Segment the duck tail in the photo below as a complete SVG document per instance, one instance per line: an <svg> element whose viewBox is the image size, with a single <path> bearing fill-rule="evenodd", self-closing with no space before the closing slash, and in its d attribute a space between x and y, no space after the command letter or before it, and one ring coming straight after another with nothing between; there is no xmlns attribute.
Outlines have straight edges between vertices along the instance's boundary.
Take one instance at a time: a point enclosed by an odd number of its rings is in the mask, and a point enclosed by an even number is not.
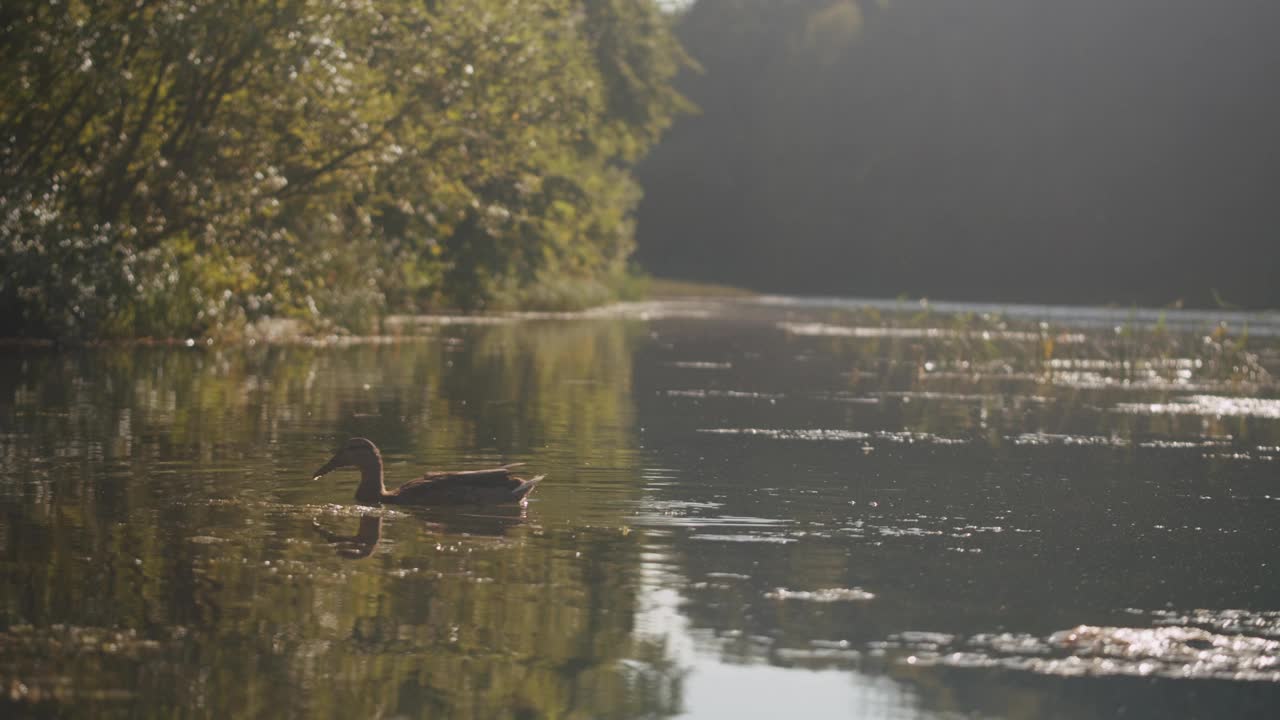
<svg viewBox="0 0 1280 720"><path fill-rule="evenodd" d="M523 480L520 485L512 490L512 496L517 500L522 500L533 491L537 484L541 482L546 476L544 475L540 475Z"/></svg>

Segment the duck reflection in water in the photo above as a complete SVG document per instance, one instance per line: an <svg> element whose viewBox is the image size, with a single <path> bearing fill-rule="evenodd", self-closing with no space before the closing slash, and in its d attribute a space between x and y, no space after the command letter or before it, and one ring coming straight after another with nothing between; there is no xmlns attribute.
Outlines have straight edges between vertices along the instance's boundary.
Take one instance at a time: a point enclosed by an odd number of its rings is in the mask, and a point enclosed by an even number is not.
<svg viewBox="0 0 1280 720"><path fill-rule="evenodd" d="M372 554L377 547L381 539L383 516L375 513L367 513L361 516L358 528L354 535L342 535L329 530L321 525L318 519L313 518L312 523L313 528L331 544L335 546L335 551L338 556L350 559L362 559Z"/></svg>
<svg viewBox="0 0 1280 720"><path fill-rule="evenodd" d="M503 538L511 530L523 524L526 519L526 510L522 505L490 508L475 512L453 512L421 510L401 518L406 521L421 520L427 531L447 536L486 538ZM338 556L350 559L361 559L372 555L381 541L384 515L377 513L366 513L361 516L357 531L352 535L344 535L325 528L316 517L312 521L313 529L335 548L335 552Z"/></svg>

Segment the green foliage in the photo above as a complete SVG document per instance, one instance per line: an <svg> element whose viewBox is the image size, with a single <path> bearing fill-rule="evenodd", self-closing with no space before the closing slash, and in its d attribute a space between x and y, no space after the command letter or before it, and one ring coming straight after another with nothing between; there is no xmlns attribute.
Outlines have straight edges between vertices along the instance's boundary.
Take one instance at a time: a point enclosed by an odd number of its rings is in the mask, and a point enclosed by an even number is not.
<svg viewBox="0 0 1280 720"><path fill-rule="evenodd" d="M607 300L626 277L639 191L629 169L686 105L668 82L687 60L670 32L668 18L649 0L475 0L465 3L310 0L257 0L237 2L7 3L0 17L7 36L0 53L0 298L7 311L0 333L81 337L198 334L231 330L264 315L290 316L367 331L387 307L407 312L435 307L578 304Z"/></svg>

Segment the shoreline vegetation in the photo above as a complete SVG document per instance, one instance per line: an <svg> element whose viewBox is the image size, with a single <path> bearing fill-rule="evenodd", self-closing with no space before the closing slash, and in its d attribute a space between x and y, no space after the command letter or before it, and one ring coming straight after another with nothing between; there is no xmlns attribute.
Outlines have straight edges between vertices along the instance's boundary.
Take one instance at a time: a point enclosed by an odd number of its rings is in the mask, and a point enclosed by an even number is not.
<svg viewBox="0 0 1280 720"><path fill-rule="evenodd" d="M636 274L630 276L629 293L604 302L582 307L513 310L496 308L467 312L457 309L441 308L424 314L387 313L379 315L369 333L359 334L327 322L316 322L303 318L265 316L223 332L200 337L177 337L131 336L96 338L71 337L59 338L0 335L0 348L76 346L164 345L194 347L228 343L292 343L342 339L413 336L412 328L416 325L433 325L450 322L483 323L535 317L584 316L592 312L608 313L611 308L625 308L629 303L689 300L719 300L756 298L759 294L746 289L716 284L657 278Z"/></svg>
<svg viewBox="0 0 1280 720"><path fill-rule="evenodd" d="M697 316L726 311L737 304L757 308L761 318L785 317L788 312L805 309L825 312L830 324L797 330L785 321L778 326L788 331L840 337L925 330L976 337L995 332L1043 336L1051 347L1058 332L1082 338L1092 333L1119 334L1161 347L1188 337L1225 345L1233 352L1247 352L1250 335L1269 336L1280 334L1280 310L1203 310L1110 305L1101 306L975 303L937 301L926 298L853 298L770 295L732 286L636 275L632 285L633 295L589 306L573 308L464 310L444 308L422 313L386 313L378 315L373 326L361 334L329 322L314 322L305 318L265 316L235 329L201 337L40 338L0 335L0 349L88 347L169 346L190 348L302 344L319 346L392 343L431 335L438 327L452 325L495 325L552 320L581 320L691 313Z"/></svg>
<svg viewBox="0 0 1280 720"><path fill-rule="evenodd" d="M31 1L5 7L6 40L0 55L0 336L80 341L154 337L236 337L267 317L299 322L312 332L370 333L391 313L576 309L639 296L643 283L631 264L640 189L632 170L677 115L693 108L671 85L676 73L692 64L672 33L673 17L649 0L476 0L466 3L339 2L335 0L263 0L233 7L213 0L73 2L57 5Z"/></svg>

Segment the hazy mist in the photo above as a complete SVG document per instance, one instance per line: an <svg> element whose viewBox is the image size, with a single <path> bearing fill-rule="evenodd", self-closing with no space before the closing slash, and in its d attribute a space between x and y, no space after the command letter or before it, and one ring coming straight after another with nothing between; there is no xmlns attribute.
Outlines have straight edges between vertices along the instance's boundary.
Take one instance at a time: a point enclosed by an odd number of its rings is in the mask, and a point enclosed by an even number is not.
<svg viewBox="0 0 1280 720"><path fill-rule="evenodd" d="M1280 304L1275 234L1280 226L1280 160L1279 3L1248 0L1224 3L1086 0L1081 2L750 0L694 3L677 32L704 72L685 74L680 87L702 110L679 121L641 170L646 196L640 211L640 258L654 274L735 283L770 292L1084 303L1213 304L1215 291L1227 302L1256 306Z"/></svg>

